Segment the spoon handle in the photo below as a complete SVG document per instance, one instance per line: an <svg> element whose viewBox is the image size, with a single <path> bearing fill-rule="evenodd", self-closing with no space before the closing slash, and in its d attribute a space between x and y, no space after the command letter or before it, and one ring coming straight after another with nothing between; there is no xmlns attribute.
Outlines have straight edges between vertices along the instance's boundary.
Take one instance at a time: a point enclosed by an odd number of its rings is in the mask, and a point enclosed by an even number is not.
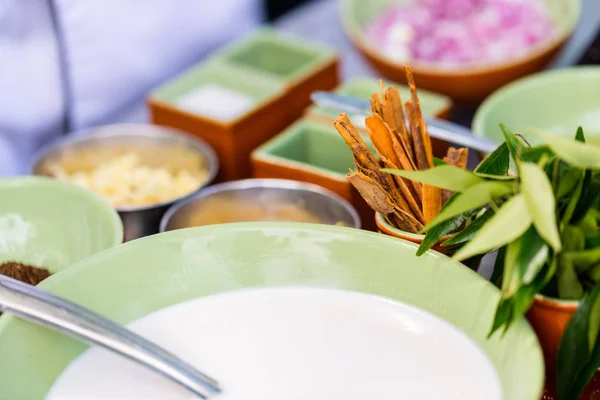
<svg viewBox="0 0 600 400"><path fill-rule="evenodd" d="M428 132L431 137L451 143L470 148L488 154L494 151L498 146L498 144L483 137L474 136L470 130L454 123L437 119L429 118L423 118L428 126ZM330 92L316 91L311 94L311 100L316 104L324 108L350 114L366 115L370 115L370 105L369 101Z"/></svg>
<svg viewBox="0 0 600 400"><path fill-rule="evenodd" d="M203 399L220 392L218 384L215 380L200 372L190 365L160 347L116 323L90 310L58 297L35 287L7 277L0 275L0 310L17 316L21 318L71 336L87 343L101 346L139 363L179 384Z"/></svg>

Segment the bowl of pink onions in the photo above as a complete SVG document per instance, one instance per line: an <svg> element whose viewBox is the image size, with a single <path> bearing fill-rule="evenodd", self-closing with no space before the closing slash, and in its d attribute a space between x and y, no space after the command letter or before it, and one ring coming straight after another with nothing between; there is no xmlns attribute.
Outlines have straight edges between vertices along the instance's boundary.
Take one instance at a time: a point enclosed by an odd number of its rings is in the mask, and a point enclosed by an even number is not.
<svg viewBox="0 0 600 400"><path fill-rule="evenodd" d="M447 95L459 102L478 103L498 88L514 80L545 68L566 42L576 27L581 10L581 0L341 0L341 11L344 28L352 43L383 76L401 82L405 81L404 65L410 65L419 87Z"/></svg>

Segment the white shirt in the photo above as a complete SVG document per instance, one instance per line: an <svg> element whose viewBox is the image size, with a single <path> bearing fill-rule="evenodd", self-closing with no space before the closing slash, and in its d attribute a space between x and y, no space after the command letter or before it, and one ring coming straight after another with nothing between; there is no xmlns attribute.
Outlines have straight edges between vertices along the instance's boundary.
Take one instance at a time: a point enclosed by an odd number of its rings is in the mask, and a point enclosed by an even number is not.
<svg viewBox="0 0 600 400"><path fill-rule="evenodd" d="M262 16L262 2L258 0L0 0L0 176L26 172L32 156L40 147L64 133L65 95L69 97L69 113L72 131L109 122L125 108L141 102L151 89L197 62L213 49L260 23Z"/></svg>

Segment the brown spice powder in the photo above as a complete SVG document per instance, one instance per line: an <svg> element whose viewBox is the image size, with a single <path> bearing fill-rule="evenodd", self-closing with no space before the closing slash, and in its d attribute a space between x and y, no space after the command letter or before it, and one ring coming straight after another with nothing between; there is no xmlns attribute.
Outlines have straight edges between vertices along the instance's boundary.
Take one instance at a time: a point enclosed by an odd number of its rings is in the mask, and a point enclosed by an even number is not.
<svg viewBox="0 0 600 400"><path fill-rule="evenodd" d="M32 285L37 285L52 274L45 268L40 268L16 262L8 262L0 264L0 274L7 276Z"/></svg>

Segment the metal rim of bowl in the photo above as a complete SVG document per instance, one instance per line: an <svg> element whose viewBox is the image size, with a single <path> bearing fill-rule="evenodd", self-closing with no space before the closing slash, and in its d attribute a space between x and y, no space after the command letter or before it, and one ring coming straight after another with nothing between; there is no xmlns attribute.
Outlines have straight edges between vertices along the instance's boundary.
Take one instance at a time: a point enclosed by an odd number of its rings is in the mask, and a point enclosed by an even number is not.
<svg viewBox="0 0 600 400"><path fill-rule="evenodd" d="M167 228L168 224L174 215L183 207L190 204L198 199L209 197L215 194L236 190L261 189L277 189L300 190L308 191L322 195L333 200L342 206L349 214L353 222L354 228L361 229L361 221L357 211L348 201L335 193L321 186L315 184L291 180L281 179L260 179L247 179L221 183L203 189L189 198L179 202L169 208L161 219L159 233L167 232Z"/></svg>
<svg viewBox="0 0 600 400"><path fill-rule="evenodd" d="M69 136L62 137L53 141L35 154L29 170L31 175L37 175L35 172L37 166L50 154L61 149L67 145L74 145L100 138L137 137L162 138L176 137L184 142L196 150L204 156L208 165L208 177L197 189L190 193L161 203L156 203L145 206L137 207L114 207L119 212L135 212L158 208L170 205L193 196L201 190L212 183L216 177L219 170L219 161L214 149L203 140L188 133L182 130L164 126L139 123L128 123L124 124L109 124L74 132ZM131 132L126 132L112 131L116 129L131 130Z"/></svg>

